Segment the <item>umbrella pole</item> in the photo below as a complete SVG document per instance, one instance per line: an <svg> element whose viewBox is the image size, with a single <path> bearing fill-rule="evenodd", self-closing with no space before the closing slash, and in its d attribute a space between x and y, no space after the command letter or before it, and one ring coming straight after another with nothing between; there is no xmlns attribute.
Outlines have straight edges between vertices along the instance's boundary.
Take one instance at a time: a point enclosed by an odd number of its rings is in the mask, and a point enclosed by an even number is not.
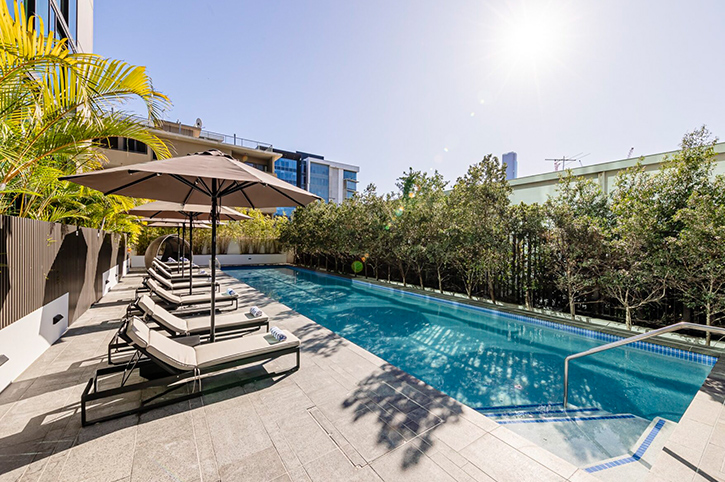
<svg viewBox="0 0 725 482"><path fill-rule="evenodd" d="M193 217L191 214L189 217L190 226L189 229L189 235L190 253L189 260L190 258L189 281L189 294L192 294L193 277L192 272L193 272L192 268L193 258Z"/></svg>
<svg viewBox="0 0 725 482"><path fill-rule="evenodd" d="M183 278L184 272L184 267L183 258L185 255L185 233L186 227L185 220L182 224L182 231L181 244L183 245L182 252L181 256L179 257L178 262L179 263L181 267L179 268L179 265L177 265L177 271L180 269L182 278Z"/></svg>
<svg viewBox="0 0 725 482"><path fill-rule="evenodd" d="M216 279L216 243L217 207L217 179L213 178L211 181L211 230L211 280L212 284L211 295L210 336L210 342L215 342L215 295L216 291L215 287Z"/></svg>
<svg viewBox="0 0 725 482"><path fill-rule="evenodd" d="M177 259L180 259L181 257L181 243L179 243L180 238L181 240L180 231L180 226L177 225Z"/></svg>

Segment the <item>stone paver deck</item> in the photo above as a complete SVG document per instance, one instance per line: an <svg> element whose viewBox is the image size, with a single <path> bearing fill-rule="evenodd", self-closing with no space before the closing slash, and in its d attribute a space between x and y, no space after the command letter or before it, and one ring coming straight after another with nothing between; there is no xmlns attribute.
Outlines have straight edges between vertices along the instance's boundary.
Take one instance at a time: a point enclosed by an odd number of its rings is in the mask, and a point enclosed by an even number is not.
<svg viewBox="0 0 725 482"><path fill-rule="evenodd" d="M493 481L576 481L597 480L573 466L319 325L226 275L220 281L242 294L244 304L261 306L272 318L271 324L289 329L302 340L301 370L280 379L243 384L234 388L134 416L81 428L78 402L85 385L96 369L105 365L106 348L141 278L133 273L72 325L66 334L0 395L0 481L30 480L185 481ZM222 375L242 379L244 371ZM284 358L266 366L286 363Z"/></svg>

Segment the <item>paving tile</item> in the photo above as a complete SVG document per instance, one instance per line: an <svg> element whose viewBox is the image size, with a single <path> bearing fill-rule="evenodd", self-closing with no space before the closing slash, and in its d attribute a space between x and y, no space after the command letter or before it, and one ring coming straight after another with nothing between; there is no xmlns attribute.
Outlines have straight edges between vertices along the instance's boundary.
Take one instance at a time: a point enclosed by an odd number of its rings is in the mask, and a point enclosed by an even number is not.
<svg viewBox="0 0 725 482"><path fill-rule="evenodd" d="M198 455L201 476L203 481L215 481L220 479L213 444L209 430L208 423L204 409L200 410L192 410L191 412L194 434Z"/></svg>
<svg viewBox="0 0 725 482"><path fill-rule="evenodd" d="M314 419L307 413L293 416L280 425L281 430L290 447L302 464L309 462L334 449L336 445L330 437Z"/></svg>
<svg viewBox="0 0 725 482"><path fill-rule="evenodd" d="M463 417L459 418L446 420L442 423L433 429L433 433L436 437L454 450L459 451L468 445L486 434L486 431Z"/></svg>
<svg viewBox="0 0 725 482"><path fill-rule="evenodd" d="M273 447L270 447L250 454L231 463L221 465L219 470L221 481L238 482L249 482L270 481L287 474L286 470L277 452Z"/></svg>
<svg viewBox="0 0 725 482"><path fill-rule="evenodd" d="M453 482L457 480L449 474L437 464L418 450L405 445L377 459L371 464L376 473L384 480L388 482L415 480L427 480L445 482ZM467 474L463 473L467 478Z"/></svg>
<svg viewBox="0 0 725 482"><path fill-rule="evenodd" d="M137 417L125 417L121 419L114 420L84 428L79 434L76 443L70 451L62 470L58 477L58 481L73 481L91 479L114 480L130 476L132 471L132 463L137 429L136 425Z"/></svg>
<svg viewBox="0 0 725 482"><path fill-rule="evenodd" d="M292 482L312 482L308 475L305 469L301 466L293 469L288 470L287 474Z"/></svg>
<svg viewBox="0 0 725 482"><path fill-rule="evenodd" d="M272 441L266 431L261 420L254 410L246 411L226 410L207 414L207 421L218 466L221 475L222 467L237 463L252 454L264 449L273 447Z"/></svg>
<svg viewBox="0 0 725 482"><path fill-rule="evenodd" d="M463 471L467 474L477 482L494 482L494 479L493 479L477 467L469 462L461 467Z"/></svg>
<svg viewBox="0 0 725 482"><path fill-rule="evenodd" d="M565 479L517 450L490 434L486 434L464 448L460 453L473 464L497 481L506 482L520 482L529 481L533 482L554 481L561 481Z"/></svg>
<svg viewBox="0 0 725 482"><path fill-rule="evenodd" d="M372 417L365 417L364 413L357 421L340 420L336 422L336 426L341 433L350 444L369 462L404 443L405 439L401 434L388 425ZM370 415L375 415L371 411ZM371 424L371 420L376 420L372 423Z"/></svg>
<svg viewBox="0 0 725 482"><path fill-rule="evenodd" d="M344 481L355 482L382 482L369 465L361 468L353 466L345 455L339 449L334 449L315 460L308 463L303 467L312 482Z"/></svg>

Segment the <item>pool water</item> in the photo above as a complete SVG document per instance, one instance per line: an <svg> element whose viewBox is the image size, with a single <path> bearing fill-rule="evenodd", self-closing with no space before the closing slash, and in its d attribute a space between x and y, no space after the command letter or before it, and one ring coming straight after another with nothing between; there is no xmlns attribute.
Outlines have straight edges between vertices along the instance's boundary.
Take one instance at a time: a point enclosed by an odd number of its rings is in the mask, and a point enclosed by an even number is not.
<svg viewBox="0 0 725 482"><path fill-rule="evenodd" d="M513 319L507 314L414 295L406 292L297 268L225 268L227 273L456 399L474 408L535 404L561 403L563 395L563 363L566 356L601 345L607 342L555 328ZM630 347L622 347L574 361L570 365L570 403L580 407L595 407L614 413L629 413L648 419L658 416L678 422L710 371L712 360L700 363Z"/></svg>

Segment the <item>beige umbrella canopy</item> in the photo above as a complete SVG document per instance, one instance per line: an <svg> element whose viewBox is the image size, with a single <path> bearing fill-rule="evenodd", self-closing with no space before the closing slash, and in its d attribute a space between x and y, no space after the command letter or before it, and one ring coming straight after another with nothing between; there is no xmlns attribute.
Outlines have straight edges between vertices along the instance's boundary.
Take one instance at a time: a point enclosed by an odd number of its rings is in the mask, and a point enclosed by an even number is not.
<svg viewBox="0 0 725 482"><path fill-rule="evenodd" d="M188 204L210 204L210 197L216 197L220 205L256 208L289 207L303 206L321 198L277 178L270 174L247 165L216 149L164 160L159 160L68 176L62 178L100 191L106 194L116 194L139 198L148 198Z"/></svg>
<svg viewBox="0 0 725 482"><path fill-rule="evenodd" d="M192 204L211 204L211 264L216 267L216 224L219 206L262 208L304 206L321 198L275 177L245 164L215 149L199 153L163 160L159 160L63 177L61 180L71 181L100 191L107 195L112 194ZM210 313L211 334L210 341L215 340L215 290L212 290ZM212 269L212 286L214 285L216 269Z"/></svg>
<svg viewBox="0 0 725 482"><path fill-rule="evenodd" d="M142 220L148 222L147 227L179 227L186 223L181 219L163 219L147 218ZM194 221L192 224L193 228L198 229L211 229L211 225L207 222L203 221Z"/></svg>
<svg viewBox="0 0 725 482"><path fill-rule="evenodd" d="M207 221L211 219L211 205L197 205L179 203L164 201L155 201L142 205L138 206L127 211L128 214L143 216L147 218L162 218L166 220L187 220L191 217L195 221ZM219 220L247 220L252 218L229 207L222 206L219 211Z"/></svg>

